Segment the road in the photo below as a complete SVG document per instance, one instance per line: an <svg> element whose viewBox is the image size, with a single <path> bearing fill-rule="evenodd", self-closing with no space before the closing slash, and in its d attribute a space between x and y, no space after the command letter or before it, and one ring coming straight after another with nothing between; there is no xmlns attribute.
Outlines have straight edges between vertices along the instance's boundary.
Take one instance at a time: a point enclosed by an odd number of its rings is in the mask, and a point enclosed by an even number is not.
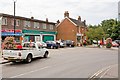
<svg viewBox="0 0 120 80"><path fill-rule="evenodd" d="M24 63L10 63L2 64L3 78L87 78L91 76L98 71L106 67L116 65L118 62L118 52L119 51L115 50L108 49L94 48L77 47L73 48L69 48L55 49L51 49L49 50L50 52L49 58L45 59L36 59L32 62L28 64ZM119 76L115 76L116 78Z"/></svg>

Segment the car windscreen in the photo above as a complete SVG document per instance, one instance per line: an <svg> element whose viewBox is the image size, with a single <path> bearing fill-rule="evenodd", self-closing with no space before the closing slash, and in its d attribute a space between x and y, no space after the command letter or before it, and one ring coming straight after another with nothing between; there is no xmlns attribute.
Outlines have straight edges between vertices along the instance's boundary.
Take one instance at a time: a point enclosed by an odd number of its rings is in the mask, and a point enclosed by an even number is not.
<svg viewBox="0 0 120 80"><path fill-rule="evenodd" d="M35 44L33 43L26 43L22 46L28 48L32 47L30 48L35 48Z"/></svg>

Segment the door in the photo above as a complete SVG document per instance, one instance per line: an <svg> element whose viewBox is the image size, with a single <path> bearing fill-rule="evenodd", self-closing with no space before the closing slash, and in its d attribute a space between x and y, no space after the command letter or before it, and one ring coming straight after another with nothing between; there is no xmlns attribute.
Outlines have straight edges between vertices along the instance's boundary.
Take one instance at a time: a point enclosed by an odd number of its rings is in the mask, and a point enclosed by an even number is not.
<svg viewBox="0 0 120 80"><path fill-rule="evenodd" d="M41 43L37 43L36 46L37 51L36 49L37 57L42 57L43 55L43 49L41 45Z"/></svg>

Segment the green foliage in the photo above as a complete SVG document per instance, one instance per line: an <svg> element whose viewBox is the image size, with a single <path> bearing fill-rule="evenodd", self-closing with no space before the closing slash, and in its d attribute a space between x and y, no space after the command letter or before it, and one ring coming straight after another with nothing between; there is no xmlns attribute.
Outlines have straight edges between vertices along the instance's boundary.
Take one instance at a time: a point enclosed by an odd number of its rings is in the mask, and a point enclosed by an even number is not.
<svg viewBox="0 0 120 80"><path fill-rule="evenodd" d="M90 40L99 40L103 38L104 36L105 39L109 37L113 39L111 40L115 40L120 39L120 21L117 21L117 19L108 19L110 20L105 20L101 21L101 23L97 25L88 25L88 32L86 32L86 34Z"/></svg>
<svg viewBox="0 0 120 80"><path fill-rule="evenodd" d="M111 48L112 46L112 39L111 38L107 38L106 41L106 48Z"/></svg>
<svg viewBox="0 0 120 80"><path fill-rule="evenodd" d="M107 43L106 46L106 48L111 48L112 46L112 44L111 43Z"/></svg>
<svg viewBox="0 0 120 80"><path fill-rule="evenodd" d="M86 32L87 37L91 40L99 40L103 38L104 36L104 32L102 28L100 27L94 27L92 28L88 28L88 32Z"/></svg>
<svg viewBox="0 0 120 80"><path fill-rule="evenodd" d="M113 40L120 39L120 21L118 21L115 19L116 20L112 19L108 19L110 20L104 20L101 22L101 26L103 29L106 35L105 34L105 38L111 37Z"/></svg>

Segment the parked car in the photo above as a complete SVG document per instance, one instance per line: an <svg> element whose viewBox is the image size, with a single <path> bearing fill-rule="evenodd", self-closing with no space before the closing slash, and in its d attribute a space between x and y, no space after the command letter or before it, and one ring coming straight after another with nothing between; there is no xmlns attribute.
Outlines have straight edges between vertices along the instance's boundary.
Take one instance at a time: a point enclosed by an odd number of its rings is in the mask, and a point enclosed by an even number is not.
<svg viewBox="0 0 120 80"><path fill-rule="evenodd" d="M66 40L62 42L68 47L74 47L75 45L74 41L70 40Z"/></svg>
<svg viewBox="0 0 120 80"><path fill-rule="evenodd" d="M44 42L40 42L41 45L46 48L47 46L48 45Z"/></svg>
<svg viewBox="0 0 120 80"><path fill-rule="evenodd" d="M46 41L47 47L47 48L54 49L58 49L59 45L54 41Z"/></svg>
<svg viewBox="0 0 120 80"><path fill-rule="evenodd" d="M119 44L120 47L120 40L114 40L117 44Z"/></svg>
<svg viewBox="0 0 120 80"><path fill-rule="evenodd" d="M114 47L119 47L119 44L114 41L112 43L113 48Z"/></svg>
<svg viewBox="0 0 120 80"><path fill-rule="evenodd" d="M65 43L64 43L61 41L56 41L56 42L60 48L64 48L66 46Z"/></svg>
<svg viewBox="0 0 120 80"><path fill-rule="evenodd" d="M49 53L47 49L42 47L41 43L37 42L33 42L29 43L30 42L26 43L23 43L23 47L20 49L15 49L17 48L13 49L14 48L10 49L4 49L3 52L2 56L3 58L8 60L12 62L20 61L24 61L28 63L30 63L31 62L33 58L40 57L42 57L47 58Z"/></svg>

